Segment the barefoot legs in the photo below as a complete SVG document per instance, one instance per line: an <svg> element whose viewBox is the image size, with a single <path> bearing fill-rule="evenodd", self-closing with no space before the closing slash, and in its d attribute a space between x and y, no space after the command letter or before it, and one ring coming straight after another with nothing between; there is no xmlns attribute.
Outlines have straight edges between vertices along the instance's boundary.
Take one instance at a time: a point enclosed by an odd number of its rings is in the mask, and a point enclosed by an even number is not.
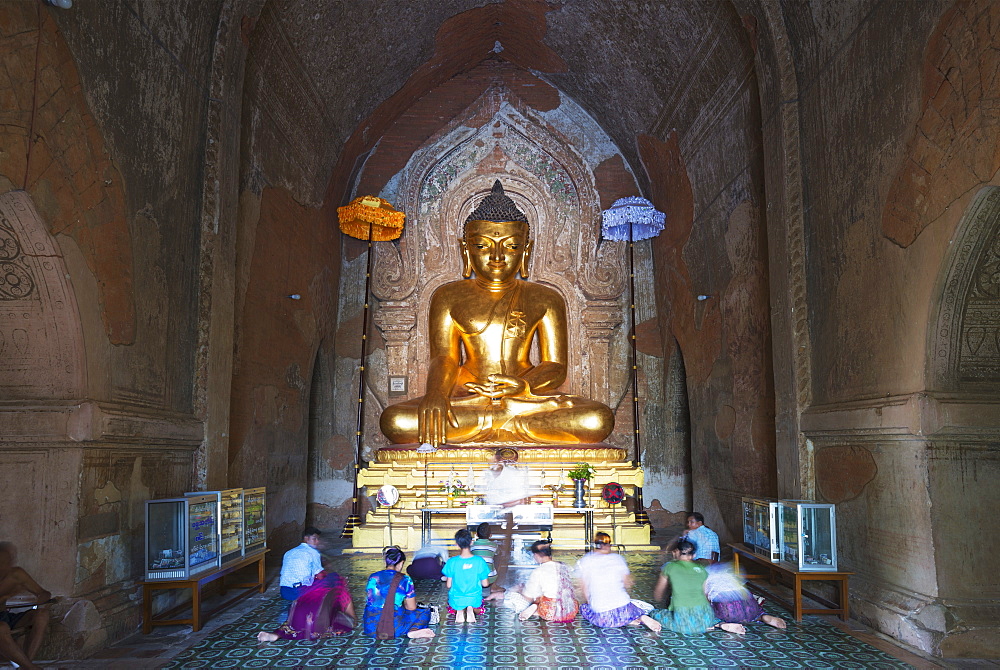
<svg viewBox="0 0 1000 670"><path fill-rule="evenodd" d="M784 620L778 617L771 615L765 614L760 617L761 621L773 627L780 629L786 629L786 624Z"/></svg>
<svg viewBox="0 0 1000 670"><path fill-rule="evenodd" d="M526 620L532 617L536 612L538 608L537 604L532 604L518 615L521 620Z"/></svg>
<svg viewBox="0 0 1000 670"><path fill-rule="evenodd" d="M663 626L657 621L648 615L644 615L638 620L649 629L654 632L660 632Z"/></svg>

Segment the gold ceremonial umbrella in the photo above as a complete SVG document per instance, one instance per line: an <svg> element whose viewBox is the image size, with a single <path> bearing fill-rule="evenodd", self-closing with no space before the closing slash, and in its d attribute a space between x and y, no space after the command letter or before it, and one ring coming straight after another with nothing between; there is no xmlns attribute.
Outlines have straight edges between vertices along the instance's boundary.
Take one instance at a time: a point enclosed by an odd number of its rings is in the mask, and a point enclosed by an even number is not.
<svg viewBox="0 0 1000 670"><path fill-rule="evenodd" d="M364 423L365 371L367 348L369 301L373 261L373 241L393 241L402 235L406 215L394 209L388 201L375 196L360 196L347 205L338 208L339 229L347 235L368 242L368 251L362 329L358 400L356 458L354 469L352 512L348 518L342 533L343 538L353 537L353 529L361 524L358 479L362 454L362 443Z"/></svg>

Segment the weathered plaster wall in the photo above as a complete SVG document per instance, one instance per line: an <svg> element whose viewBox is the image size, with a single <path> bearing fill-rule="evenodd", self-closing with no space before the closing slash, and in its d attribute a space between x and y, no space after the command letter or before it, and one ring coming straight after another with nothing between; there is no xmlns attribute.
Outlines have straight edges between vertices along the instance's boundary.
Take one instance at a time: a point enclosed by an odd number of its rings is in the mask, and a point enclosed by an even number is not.
<svg viewBox="0 0 1000 670"><path fill-rule="evenodd" d="M940 350L959 351L958 334L939 344L934 325L952 252L960 244L961 220L981 185L996 182L996 143L987 137L990 101L996 97L993 60L994 2L787 6L783 19L796 68L806 253L803 274L809 314L810 387L802 425L807 442L801 458L814 471L816 497L838 503L838 539L846 567L857 572L852 591L857 617L907 643L936 654L984 656L997 653L984 641L996 638L995 590L985 584L965 589L954 559L956 551L977 565L996 565L995 548L989 539L959 549L960 537L991 538L987 520L969 511L969 501L991 498L985 479L995 467L999 416L994 402L995 381L965 392L951 381L927 377Z"/></svg>
<svg viewBox="0 0 1000 670"><path fill-rule="evenodd" d="M148 498L181 494L192 485L192 455L203 439L201 424L191 416L199 223L202 187L199 156L203 142L209 55L220 5L82 4L69 14L28 1L0 7L3 116L0 159L0 191L32 222L32 231L15 227L14 239L27 256L12 259L35 273L33 295L4 295L5 309L25 299L24 312L52 310L60 320L19 340L17 324L2 336L11 348L4 356L6 382L28 373L32 385L4 385L0 450L0 489L24 501L32 512L0 514L0 536L19 545L21 563L62 600L53 608L56 618L45 655L78 657L135 629L139 621L137 580L141 577L143 537L142 502ZM59 333L79 343L71 365L50 354ZM50 560L53 556L77 557L69 563ZM74 383L60 382L73 369Z"/></svg>
<svg viewBox="0 0 1000 670"><path fill-rule="evenodd" d="M332 437L327 426L339 408L334 408L332 377L313 370L334 352L341 245L334 213L320 207L330 168L327 111L317 105L301 60L295 58L286 26L282 25L276 3L269 3L246 34L249 47L243 100L235 295L235 349L229 443L229 484L235 486L268 486L268 538L277 555L297 542L307 515L310 471L327 468L342 455L325 453ZM350 496L327 509L310 509L310 518L334 532L344 522L350 506ZM321 135L324 140L301 141Z"/></svg>
<svg viewBox="0 0 1000 670"><path fill-rule="evenodd" d="M771 371L767 249L764 215L763 168L760 137L760 109L749 41L739 23L730 28L740 39L710 51L708 58L726 60L726 75L693 91L674 108L660 113L689 125L663 131L662 137L640 135L637 145L649 182L653 203L668 213L668 230L652 242L660 328L670 335L664 357L670 358L673 346L679 347L685 375L690 426L693 508L705 514L708 522L726 541L741 534L741 495L775 495L774 396ZM701 116L693 115L692 107L707 106Z"/></svg>
<svg viewBox="0 0 1000 670"><path fill-rule="evenodd" d="M288 548L299 539L306 512L310 396L333 394L330 388L310 388L316 354L320 347L331 347L338 286L339 231L317 210L299 205L286 190L265 188L260 195L244 192L243 199L260 198L256 220L241 219L241 225L255 227L254 246L248 250L250 269L239 319L233 389L230 450L230 484L241 486L268 486L268 540L275 549Z"/></svg>

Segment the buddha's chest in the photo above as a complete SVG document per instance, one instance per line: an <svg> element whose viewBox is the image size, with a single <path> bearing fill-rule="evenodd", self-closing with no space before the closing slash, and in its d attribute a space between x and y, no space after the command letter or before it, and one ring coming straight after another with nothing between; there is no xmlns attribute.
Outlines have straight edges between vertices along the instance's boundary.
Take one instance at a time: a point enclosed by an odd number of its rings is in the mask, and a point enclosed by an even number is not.
<svg viewBox="0 0 1000 670"><path fill-rule="evenodd" d="M515 339L526 340L530 338L545 312L544 308L538 305L529 304L522 300L511 300L502 296L498 299L491 296L481 296L471 295L452 310L452 318L467 340L473 338L480 340L487 346L496 339L498 344L500 339Z"/></svg>

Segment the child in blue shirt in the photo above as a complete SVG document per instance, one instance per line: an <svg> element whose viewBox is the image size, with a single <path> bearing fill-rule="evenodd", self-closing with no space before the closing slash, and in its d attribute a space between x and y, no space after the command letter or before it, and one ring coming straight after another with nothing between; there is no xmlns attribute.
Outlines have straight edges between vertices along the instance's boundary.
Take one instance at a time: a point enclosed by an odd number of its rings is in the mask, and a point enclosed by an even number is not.
<svg viewBox="0 0 1000 670"><path fill-rule="evenodd" d="M473 555L470 549L472 542L472 534L466 529L461 529L455 533L455 541L460 550L460 555L450 558L444 566L443 573L447 580L449 606L456 611L456 623L476 622L475 609L481 606L483 601L482 588L489 585L488 578L490 571L489 565L483 558Z"/></svg>

